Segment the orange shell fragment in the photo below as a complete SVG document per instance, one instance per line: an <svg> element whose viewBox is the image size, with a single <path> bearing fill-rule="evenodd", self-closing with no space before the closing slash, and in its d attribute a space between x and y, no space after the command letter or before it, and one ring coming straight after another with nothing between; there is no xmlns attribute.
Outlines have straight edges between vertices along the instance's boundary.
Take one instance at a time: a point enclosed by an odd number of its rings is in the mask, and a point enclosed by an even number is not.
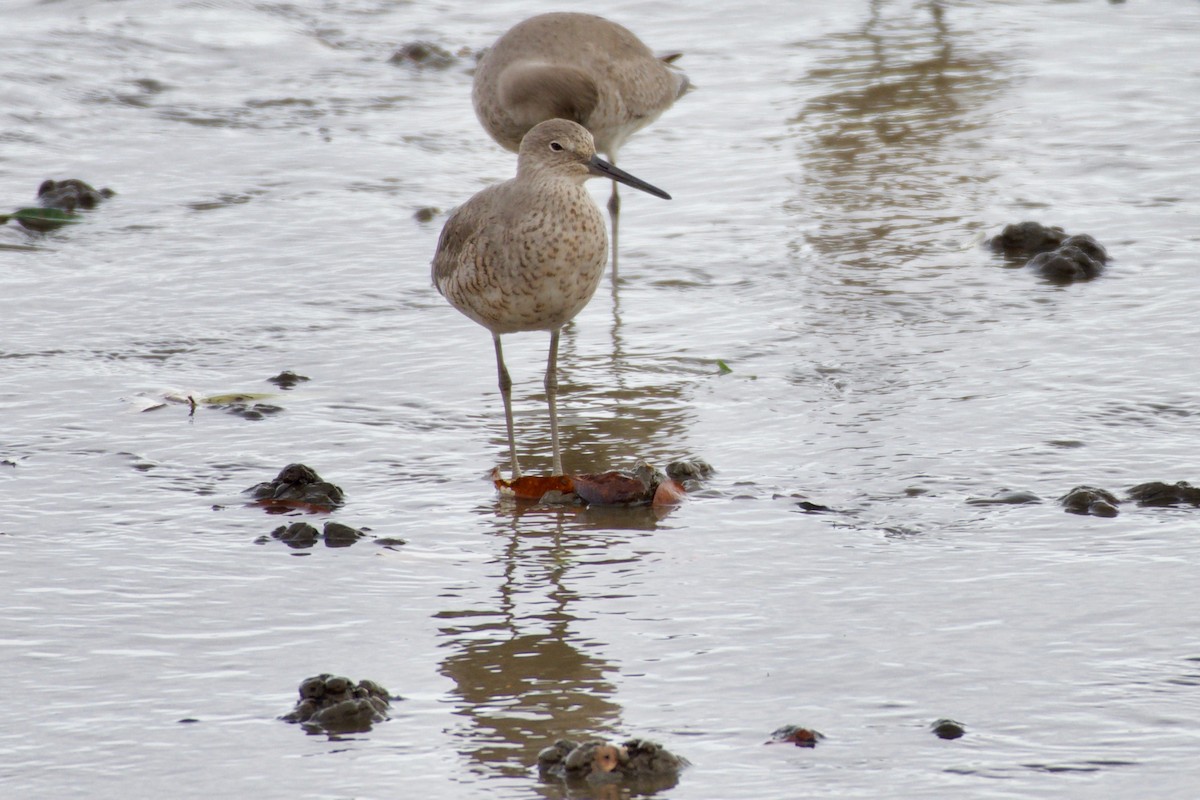
<svg viewBox="0 0 1200 800"><path fill-rule="evenodd" d="M575 490L579 497L588 504L607 505L624 505L645 503L649 498L649 489L646 483L636 477L617 471L601 473L583 474L575 476Z"/></svg>
<svg viewBox="0 0 1200 800"><path fill-rule="evenodd" d="M659 484L653 497L652 504L656 506L664 506L677 505L683 502L686 498L686 490L682 484L672 479L666 479Z"/></svg>
<svg viewBox="0 0 1200 800"><path fill-rule="evenodd" d="M260 506L269 514L284 514L296 510L306 513L315 514L328 514L334 510L334 506L327 504L305 502L301 500L274 498L264 498L250 501L252 505Z"/></svg>
<svg viewBox="0 0 1200 800"><path fill-rule="evenodd" d="M521 500L539 501L547 492L557 491L566 494L575 491L573 479L566 475L548 476L526 475L511 481L502 479L497 472L492 474L494 484L501 495Z"/></svg>

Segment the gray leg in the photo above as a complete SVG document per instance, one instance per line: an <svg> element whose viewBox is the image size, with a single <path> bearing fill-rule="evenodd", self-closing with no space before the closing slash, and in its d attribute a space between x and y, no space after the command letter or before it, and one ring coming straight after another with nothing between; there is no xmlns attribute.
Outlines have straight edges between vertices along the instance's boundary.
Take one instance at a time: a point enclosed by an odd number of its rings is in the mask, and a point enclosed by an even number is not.
<svg viewBox="0 0 1200 800"><path fill-rule="evenodd" d="M613 277L615 282L618 269L618 225L620 205L620 201L617 181L612 181L612 193L607 206L610 214L611 228L611 237Z"/></svg>
<svg viewBox="0 0 1200 800"><path fill-rule="evenodd" d="M551 424L552 450L552 475L563 475L561 459L559 434L556 403L557 387L556 365L560 329L556 329L551 332L551 337L544 384L546 392Z"/></svg>
<svg viewBox="0 0 1200 800"><path fill-rule="evenodd" d="M511 399L511 390L512 382L503 360L500 336L496 334L493 335L496 356L500 390L504 407L508 441L512 465L512 480L520 479L521 473L515 447L514 428Z"/></svg>

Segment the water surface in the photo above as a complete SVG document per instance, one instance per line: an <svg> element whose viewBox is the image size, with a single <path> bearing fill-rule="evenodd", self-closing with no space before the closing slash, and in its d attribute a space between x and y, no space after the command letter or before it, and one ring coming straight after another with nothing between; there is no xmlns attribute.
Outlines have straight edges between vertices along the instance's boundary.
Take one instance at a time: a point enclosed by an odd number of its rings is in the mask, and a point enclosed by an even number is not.
<svg viewBox="0 0 1200 800"><path fill-rule="evenodd" d="M538 4L19 1L0 10L0 185L8 206L28 205L43 178L77 177L119 192L80 225L42 236L0 226L0 566L7 607L0 662L7 675L0 780L14 797L181 797L565 797L530 770L538 750L560 736L651 737L695 763L663 797L1193 797L1198 780L1197 510L1124 507L1115 520L1065 515L1054 498L1085 482L1119 492L1146 480L1193 480L1200 399L1195 370L1200 149L1199 10L1194 3L798 3L690 5L620 1L588 5L662 50L677 50L697 89L622 149L621 166L674 194L670 203L625 192L621 272L562 335L560 411L569 472L701 456L719 472L677 511L517 508L498 501L483 476L507 456L488 334L449 308L429 284L429 263L445 213L479 188L512 175L514 159L483 135L469 106L472 55ZM346 490L348 505L328 517L408 544L301 550L256 541L281 523L322 515L268 516L240 493L300 460ZM1025 218L1095 235L1115 258L1105 276L1084 285L1054 286L987 253L981 239ZM309 735L281 722L301 679L322 671L376 680L400 695L391 721L344 740ZM549 469L549 434L541 388L547 336L527 333L506 340L522 459L534 470ZM208 394L267 391L280 411L255 421L214 408L141 410L172 392ZM447 70L389 63L400 44L432 41L458 57ZM816 750L761 745L776 726L804 723L827 735ZM927 729L940 716L966 723L966 737L944 743ZM1040 505L972 505L1007 490L1037 494ZM286 368L312 379L284 392L265 381Z"/></svg>

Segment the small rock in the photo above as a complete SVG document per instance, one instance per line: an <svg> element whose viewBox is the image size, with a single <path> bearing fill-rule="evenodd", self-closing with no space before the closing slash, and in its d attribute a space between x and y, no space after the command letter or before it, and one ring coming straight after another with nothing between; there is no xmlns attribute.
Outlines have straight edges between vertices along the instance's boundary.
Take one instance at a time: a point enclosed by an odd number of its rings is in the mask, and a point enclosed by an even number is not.
<svg viewBox="0 0 1200 800"><path fill-rule="evenodd" d="M991 250L1007 257L1027 259L1025 266L1050 281L1063 284L1092 279L1100 274L1109 258L1106 249L1094 238L1086 233L1068 236L1062 228L1045 226L1039 223L1029 221L1005 226L1001 233L989 240Z"/></svg>
<svg viewBox="0 0 1200 800"><path fill-rule="evenodd" d="M1200 488L1192 487L1189 483L1182 481L1172 484L1157 481L1140 484L1129 489L1129 497L1141 506L1166 507L1180 505L1187 505L1200 506Z"/></svg>
<svg viewBox="0 0 1200 800"><path fill-rule="evenodd" d="M539 769L546 770L556 768L564 762L568 755L578 747L578 743L572 740L560 739L552 745L545 748L538 753L537 762Z"/></svg>
<svg viewBox="0 0 1200 800"><path fill-rule="evenodd" d="M698 481L710 478L715 471L711 464L700 458L692 458L673 461L666 466L666 475L679 482Z"/></svg>
<svg viewBox="0 0 1200 800"><path fill-rule="evenodd" d="M1103 263L1095 260L1077 246L1064 245L1055 250L1041 253L1030 259L1026 266L1048 280L1063 284L1093 279L1103 271Z"/></svg>
<svg viewBox="0 0 1200 800"><path fill-rule="evenodd" d="M272 531L271 536L283 542L294 549L313 547L320 537L318 530L313 526L305 522L296 522L286 526L281 526Z"/></svg>
<svg viewBox="0 0 1200 800"><path fill-rule="evenodd" d="M785 725L773 731L767 744L778 743L789 743L798 747L815 748L818 742L824 739L824 735L814 729L810 729L794 725Z"/></svg>
<svg viewBox="0 0 1200 800"><path fill-rule="evenodd" d="M308 678L301 682L299 689L299 693L302 700L307 699L319 700L325 693L325 678L328 676L322 675Z"/></svg>
<svg viewBox="0 0 1200 800"><path fill-rule="evenodd" d="M1068 236L1061 227L1048 227L1036 222L1026 221L1005 226L1000 234L993 237L989 243L992 251L1006 255L1029 258L1040 253L1053 250L1065 241Z"/></svg>
<svg viewBox="0 0 1200 800"><path fill-rule="evenodd" d="M935 721L930 727L933 733L940 738L947 740L957 739L963 736L965 732L965 726L958 722L950 719L943 718Z"/></svg>
<svg viewBox="0 0 1200 800"><path fill-rule="evenodd" d="M1117 517L1120 501L1111 493L1102 489L1086 486L1080 486L1073 489L1059 499L1065 510L1070 513L1103 517Z"/></svg>
<svg viewBox="0 0 1200 800"><path fill-rule="evenodd" d="M295 373L289 370L286 370L271 378L268 378L267 381L279 387L280 389L289 390L293 388L299 383L309 381L310 378Z"/></svg>
<svg viewBox="0 0 1200 800"><path fill-rule="evenodd" d="M324 525L324 539L327 547L348 547L363 538L367 538L367 534L362 531L341 523L327 520Z"/></svg>
<svg viewBox="0 0 1200 800"><path fill-rule="evenodd" d="M617 745L598 740L581 743L566 739L559 740L538 754L538 766L543 778L552 777L563 779L569 782L610 783L620 782L635 785L639 790L668 788L673 785L680 771L690 763L686 759L671 753L658 744L644 739L634 738Z"/></svg>
<svg viewBox="0 0 1200 800"><path fill-rule="evenodd" d="M436 44L420 41L416 41L401 45L389 59L392 64L416 66L422 68L446 69L457 63L458 59L447 50Z"/></svg>
<svg viewBox="0 0 1200 800"><path fill-rule="evenodd" d="M323 540L326 546L332 548L348 547L369 536L366 532L335 521L326 521L321 531L308 522L298 521L286 526L280 526L271 532L271 537L297 549L313 547L318 541ZM397 543L403 544L404 540L382 540L380 544ZM264 537L256 541L261 542L270 541Z"/></svg>
<svg viewBox="0 0 1200 800"><path fill-rule="evenodd" d="M381 537L374 539L374 543L382 547L392 548L407 545L407 540L397 537Z"/></svg>
<svg viewBox="0 0 1200 800"><path fill-rule="evenodd" d="M77 209L92 209L102 201L115 195L113 190L106 188L98 190L78 179L69 179L58 181L47 179L40 185L37 193L39 204L44 207L73 212Z"/></svg>
<svg viewBox="0 0 1200 800"><path fill-rule="evenodd" d="M687 759L671 753L657 743L645 739L635 738L624 742L620 749L624 752L626 758L620 759L619 770L626 775L640 777L667 776L676 774L691 763Z"/></svg>
<svg viewBox="0 0 1200 800"><path fill-rule="evenodd" d="M1107 252L1104 247L1091 236L1087 234L1078 234L1069 237L1063 241L1060 247L1074 247L1080 250L1093 260L1101 264L1106 264L1109 258Z"/></svg>
<svg viewBox="0 0 1200 800"><path fill-rule="evenodd" d="M269 506L278 505L302 505L315 507L324 510L330 510L339 506L344 502L344 494L340 488L321 479L315 471L305 465L296 463L289 465L283 469L273 481L260 483L246 490L255 500Z"/></svg>
<svg viewBox="0 0 1200 800"><path fill-rule="evenodd" d="M392 698L384 688L374 681L362 680L357 685L347 678L326 673L303 680L299 688L299 699L293 711L278 718L289 723L301 723L308 732L337 734L369 731L373 724L388 719L388 712Z"/></svg>

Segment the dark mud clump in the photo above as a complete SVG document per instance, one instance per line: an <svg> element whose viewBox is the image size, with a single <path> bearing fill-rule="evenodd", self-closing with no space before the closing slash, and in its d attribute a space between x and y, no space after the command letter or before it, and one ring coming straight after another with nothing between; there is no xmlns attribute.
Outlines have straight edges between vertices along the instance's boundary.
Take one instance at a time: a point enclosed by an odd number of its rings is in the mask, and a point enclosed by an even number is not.
<svg viewBox="0 0 1200 800"><path fill-rule="evenodd" d="M1140 506L1165 507L1184 505L1200 506L1200 488L1192 487L1189 483L1181 481L1171 485L1163 482L1153 481L1134 486L1128 492L1130 499L1134 501Z"/></svg>
<svg viewBox="0 0 1200 800"><path fill-rule="evenodd" d="M773 731L767 744L788 743L798 747L815 748L819 741L823 740L825 736L816 730L796 725L785 725Z"/></svg>
<svg viewBox="0 0 1200 800"><path fill-rule="evenodd" d="M107 188L97 190L82 180L70 179L59 181L48 179L41 184L37 192L39 205L46 208L53 208L71 212L80 209L93 209L104 200L114 196L116 192Z"/></svg>
<svg viewBox="0 0 1200 800"><path fill-rule="evenodd" d="M348 547L370 536L367 532L335 521L326 521L321 531L309 523L301 521L278 527L271 532L270 537L264 536L257 538L256 543L262 544L274 539L279 541L294 549L305 549L314 547L318 542L323 542L327 548L335 548ZM394 543L398 540L390 539L387 543Z"/></svg>
<svg viewBox="0 0 1200 800"><path fill-rule="evenodd" d="M1025 266L1051 282L1065 284L1094 278L1101 274L1109 259L1107 251L1096 239L1087 234L1069 235L1061 228L1030 221L1008 225L988 242L991 250L1012 260L1023 262Z"/></svg>
<svg viewBox="0 0 1200 800"><path fill-rule="evenodd" d="M1005 225L1001 233L989 239L989 246L994 252L1011 257L1029 258L1037 254L1054 250L1069 237L1062 228L1055 226L1045 226L1038 222L1027 221Z"/></svg>
<svg viewBox="0 0 1200 800"><path fill-rule="evenodd" d="M458 63L459 59L453 54L444 48L436 44L422 41L416 41L401 45L393 54L389 60L390 63L403 66L413 66L421 68L442 69L447 69Z"/></svg>
<svg viewBox="0 0 1200 800"><path fill-rule="evenodd" d="M1078 234L1067 238L1058 249L1073 247L1079 250L1086 256L1102 265L1107 263L1109 259L1107 251L1098 241L1088 234Z"/></svg>
<svg viewBox="0 0 1200 800"><path fill-rule="evenodd" d="M682 484L687 491L692 491L700 487L701 483L711 477L715 472L714 468L705 460L698 458L690 458L670 462L666 467L666 476Z"/></svg>
<svg viewBox="0 0 1200 800"><path fill-rule="evenodd" d="M289 723L299 723L309 733L345 734L370 731L373 724L387 720L391 700L395 699L380 684L364 679L355 684L348 678L326 674L304 679L299 688L299 698L293 711L278 718Z"/></svg>
<svg viewBox="0 0 1200 800"><path fill-rule="evenodd" d="M283 390L290 390L300 383L311 380L306 376L300 375L290 370L286 370L266 380Z"/></svg>
<svg viewBox="0 0 1200 800"><path fill-rule="evenodd" d="M1103 270L1104 262L1093 258L1080 248L1072 245L1064 245L1055 250L1035 256L1029 260L1026 266L1051 282L1064 284L1096 278Z"/></svg>
<svg viewBox="0 0 1200 800"><path fill-rule="evenodd" d="M931 724L930 728L933 733L941 739L950 740L961 738L965 733L965 725L954 720L944 718L937 720Z"/></svg>
<svg viewBox="0 0 1200 800"><path fill-rule="evenodd" d="M1087 486L1080 486L1074 488L1058 499L1068 513L1106 517L1115 517L1118 513L1119 500L1110 492L1103 489Z"/></svg>
<svg viewBox="0 0 1200 800"><path fill-rule="evenodd" d="M333 484L322 480L318 474L308 466L299 463L286 466L273 481L258 484L245 490L257 502L272 510L285 510L305 507L321 511L328 511L343 505L345 495L340 488Z"/></svg>
<svg viewBox="0 0 1200 800"><path fill-rule="evenodd" d="M1151 481L1129 488L1126 499L1142 507L1164 507L1187 506L1200 507L1200 487L1194 487L1184 480L1172 484L1159 481ZM1088 486L1078 486L1059 499L1067 512L1079 514L1106 517L1116 517L1121 501L1108 491Z"/></svg>
<svg viewBox="0 0 1200 800"><path fill-rule="evenodd" d="M805 494L798 492L792 492L788 494L774 493L771 498L774 501L785 501L795 506L801 513L808 514L818 514L835 513L837 510L832 507L810 500Z"/></svg>
<svg viewBox="0 0 1200 800"><path fill-rule="evenodd" d="M286 526L280 526L271 532L271 537L284 543L290 547L300 549L313 547L322 538L321 533L317 528L306 522L296 522ZM258 541L265 542L265 536Z"/></svg>
<svg viewBox="0 0 1200 800"><path fill-rule="evenodd" d="M671 788L677 783L679 774L690 763L684 758L671 753L658 744L647 740L634 738L617 745L598 740L581 743L564 739L538 753L538 772L544 781L555 779L569 783L619 784L624 788L641 792L651 792Z"/></svg>
<svg viewBox="0 0 1200 800"><path fill-rule="evenodd" d="M327 547L347 547L368 536L364 531L352 527L335 521L325 521L323 528L323 537Z"/></svg>

